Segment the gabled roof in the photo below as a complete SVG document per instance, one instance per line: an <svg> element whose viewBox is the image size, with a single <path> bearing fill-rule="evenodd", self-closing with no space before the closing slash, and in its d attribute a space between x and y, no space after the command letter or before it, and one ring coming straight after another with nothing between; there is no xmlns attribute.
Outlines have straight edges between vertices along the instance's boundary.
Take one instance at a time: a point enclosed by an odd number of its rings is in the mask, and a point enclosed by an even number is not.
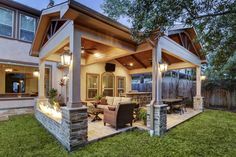
<svg viewBox="0 0 236 157"><path fill-rule="evenodd" d="M40 19L37 31L36 32L35 38L33 42L32 47L30 54L34 56L37 56L40 49L42 45L43 40L47 32L49 26L52 19L62 19L73 20L75 25L85 28L91 29L103 34L108 35L121 40L135 46L139 45L132 38L130 29L122 24L111 19L107 17L102 14L91 9L73 0L69 0L65 2L43 10ZM189 32L194 39L197 35L194 29L192 28L183 28L181 29L177 29L179 31L183 30ZM176 30L176 29L175 30L171 30L168 32L174 34ZM199 49L200 50L202 46L198 43Z"/></svg>
<svg viewBox="0 0 236 157"><path fill-rule="evenodd" d="M204 60L206 59L205 56L202 51L202 46L201 42L197 39L198 36L196 31L194 27L187 26L182 24L179 24L174 26L168 30L168 36L174 40L173 38L176 36L181 36L179 35L183 34L189 38L194 48L193 52L192 50L191 52L195 53L197 55L202 59L200 60ZM185 46L180 42L182 41L178 42L180 45ZM175 41L177 42L176 39Z"/></svg>
<svg viewBox="0 0 236 157"><path fill-rule="evenodd" d="M42 45L42 41L49 26L52 19L62 19L73 20L75 24L89 29L98 31L99 32L108 35L112 35L114 37L129 43L136 45L136 42L132 39L130 29L125 26L99 13L73 0L70 0L65 2L43 10L40 18L38 28L36 32L34 42L33 40L32 48L30 53L31 55L36 56Z"/></svg>

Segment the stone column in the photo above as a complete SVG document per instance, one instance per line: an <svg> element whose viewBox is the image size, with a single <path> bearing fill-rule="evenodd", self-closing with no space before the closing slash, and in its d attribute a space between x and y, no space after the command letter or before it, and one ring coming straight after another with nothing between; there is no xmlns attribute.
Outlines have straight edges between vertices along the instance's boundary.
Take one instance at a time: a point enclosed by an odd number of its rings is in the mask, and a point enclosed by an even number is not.
<svg viewBox="0 0 236 157"><path fill-rule="evenodd" d="M196 68L196 95L193 99L193 103L195 111L196 110L203 110L203 97L201 95L201 67L199 66L197 67Z"/></svg>
<svg viewBox="0 0 236 157"><path fill-rule="evenodd" d="M65 139L62 139L63 143L64 146L70 151L71 151L79 147L84 146L87 142L87 135L88 131L87 126L88 121L87 118L88 117L87 112L87 108L85 107L75 108L71 108L63 107L62 110L62 118L61 125L63 132L64 136L61 136Z"/></svg>
<svg viewBox="0 0 236 157"><path fill-rule="evenodd" d="M166 109L167 111L167 105L164 105L162 101L162 72L161 74L159 63L160 63L162 59L161 50L161 46L159 43L153 48L152 55L153 55L152 60L153 63L152 64L153 71L152 72L152 99L151 104L147 106L147 126L150 130L150 134L151 136L155 135L159 136L163 135L166 131L166 126L167 114Z"/></svg>

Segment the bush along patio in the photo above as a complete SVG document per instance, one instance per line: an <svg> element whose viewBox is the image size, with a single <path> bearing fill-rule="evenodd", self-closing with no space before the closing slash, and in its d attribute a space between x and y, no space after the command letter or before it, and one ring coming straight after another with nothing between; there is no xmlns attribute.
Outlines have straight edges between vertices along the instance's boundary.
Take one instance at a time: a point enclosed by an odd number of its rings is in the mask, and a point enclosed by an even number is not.
<svg viewBox="0 0 236 157"><path fill-rule="evenodd" d="M215 156L235 156L236 152L235 148L236 146L236 113L209 110L182 124L171 130L162 137L151 138L146 131L132 131L120 134L114 137L108 138L98 142L90 144L76 151L69 153L55 140L53 136L46 131L35 119L33 115L18 116L10 118L10 120L5 122L0 122L0 156L56 156L58 157L75 156L149 156Z"/></svg>

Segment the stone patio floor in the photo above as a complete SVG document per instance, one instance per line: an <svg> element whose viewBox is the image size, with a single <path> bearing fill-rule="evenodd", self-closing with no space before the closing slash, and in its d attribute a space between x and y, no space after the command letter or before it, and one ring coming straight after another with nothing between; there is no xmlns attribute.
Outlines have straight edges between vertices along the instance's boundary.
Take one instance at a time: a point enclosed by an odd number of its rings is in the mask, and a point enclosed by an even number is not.
<svg viewBox="0 0 236 157"><path fill-rule="evenodd" d="M147 128L143 123L142 121L138 121L133 124L133 127L127 125L127 127L120 129L116 130L108 124L105 127L102 120L100 121L91 122L91 118L89 118L88 123L88 141L91 142L95 141L108 137L116 135L116 134L130 130L136 127L145 130L147 130ZM196 111L191 108L187 108L187 112L181 115L178 113L167 114L167 129L170 129L187 120L201 113L200 111ZM102 118L103 118L103 115L102 114L98 115Z"/></svg>

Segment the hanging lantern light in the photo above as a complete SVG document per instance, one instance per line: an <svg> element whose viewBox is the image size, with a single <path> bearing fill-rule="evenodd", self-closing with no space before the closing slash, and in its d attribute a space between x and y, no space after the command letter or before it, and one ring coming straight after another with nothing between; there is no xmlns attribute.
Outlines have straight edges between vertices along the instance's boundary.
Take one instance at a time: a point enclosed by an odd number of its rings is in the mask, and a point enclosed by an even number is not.
<svg viewBox="0 0 236 157"><path fill-rule="evenodd" d="M66 52L65 50L65 53L61 55L61 65L64 66L70 66L72 58L71 53L70 54L69 49L65 48Z"/></svg>
<svg viewBox="0 0 236 157"><path fill-rule="evenodd" d="M34 71L33 74L34 77L39 77L39 71Z"/></svg>
<svg viewBox="0 0 236 157"><path fill-rule="evenodd" d="M206 76L204 75L202 75L201 78L202 81L206 80Z"/></svg>
<svg viewBox="0 0 236 157"><path fill-rule="evenodd" d="M159 67L161 72L166 72L168 69L168 64L164 63L160 62L162 63L159 63Z"/></svg>

